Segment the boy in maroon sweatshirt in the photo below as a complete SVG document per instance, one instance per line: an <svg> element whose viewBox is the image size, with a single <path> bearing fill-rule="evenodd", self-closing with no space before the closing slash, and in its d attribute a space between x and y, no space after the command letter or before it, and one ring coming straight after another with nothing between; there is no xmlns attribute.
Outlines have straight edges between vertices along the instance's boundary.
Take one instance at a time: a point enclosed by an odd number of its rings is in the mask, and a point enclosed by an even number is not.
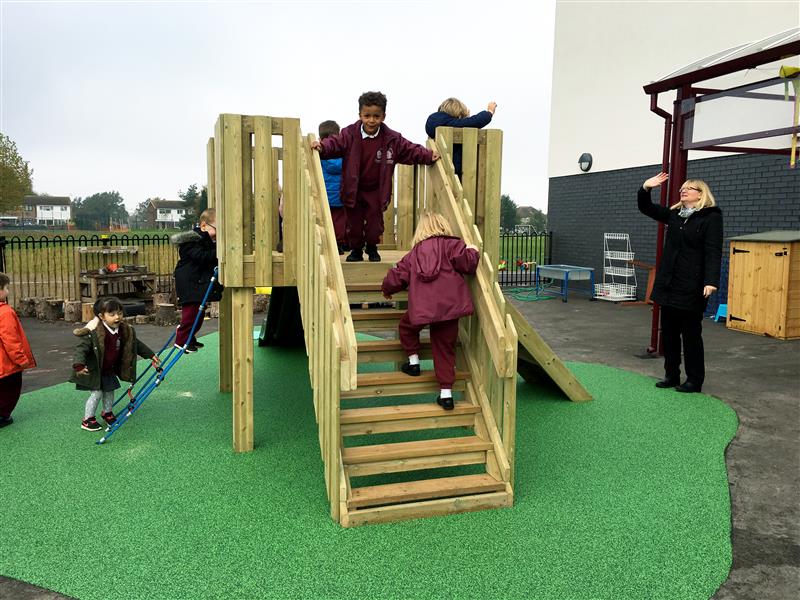
<svg viewBox="0 0 800 600"><path fill-rule="evenodd" d="M473 313L473 303L464 275L475 273L480 258L477 248L452 235L450 226L441 214L427 212L420 221L412 242L412 250L393 268L389 270L382 284L382 293L388 301L394 293L408 288L408 310L399 323L400 343L410 359L400 369L409 376L419 376L420 331L429 324L435 375L440 386L440 392L437 403L448 411L454 408L452 389L455 379L455 358L459 318Z"/></svg>
<svg viewBox="0 0 800 600"><path fill-rule="evenodd" d="M343 129L340 133L312 143L311 147L319 150L321 159L342 158L341 200L347 211L348 243L351 251L346 260L350 262L363 261L364 245L370 261L379 262L381 258L376 247L384 230L383 214L391 199L392 178L395 164L431 164L440 157L437 153L406 140L401 134L390 129L384 123L387 99L381 92L366 92L359 97L359 120Z"/></svg>

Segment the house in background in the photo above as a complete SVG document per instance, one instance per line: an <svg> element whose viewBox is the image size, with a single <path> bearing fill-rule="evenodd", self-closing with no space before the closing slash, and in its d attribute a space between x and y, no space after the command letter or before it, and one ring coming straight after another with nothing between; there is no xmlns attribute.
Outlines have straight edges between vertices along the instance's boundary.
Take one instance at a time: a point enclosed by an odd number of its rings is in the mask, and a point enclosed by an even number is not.
<svg viewBox="0 0 800 600"><path fill-rule="evenodd" d="M18 218L15 224L26 225L65 226L71 219L71 201L69 197L25 195L19 210L12 214Z"/></svg>
<svg viewBox="0 0 800 600"><path fill-rule="evenodd" d="M148 227L159 229L179 228L179 225L185 214L185 202L178 200L151 200L148 205L147 210L147 221Z"/></svg>

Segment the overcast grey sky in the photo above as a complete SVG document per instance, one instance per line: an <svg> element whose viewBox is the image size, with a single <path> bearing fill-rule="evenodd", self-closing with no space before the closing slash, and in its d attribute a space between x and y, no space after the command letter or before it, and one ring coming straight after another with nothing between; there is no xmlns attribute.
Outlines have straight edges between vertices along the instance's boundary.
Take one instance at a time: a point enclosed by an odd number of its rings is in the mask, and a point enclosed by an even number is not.
<svg viewBox="0 0 800 600"><path fill-rule="evenodd" d="M75 197L113 190L120 191L130 211L148 197L174 198L193 183L206 184L205 146L218 115L222 112L300 117L303 133L315 132L319 121L333 119L343 126L357 120L357 97L366 90L381 90L388 96L386 124L413 141L424 143L424 122L445 97L458 96L476 113L494 99L499 105L491 127L504 130L502 190L520 204L546 208L548 137L555 1L549 0L531 5L513 1L353 2L21 2L1 0L0 129L15 141L20 153L34 170L34 191Z"/></svg>

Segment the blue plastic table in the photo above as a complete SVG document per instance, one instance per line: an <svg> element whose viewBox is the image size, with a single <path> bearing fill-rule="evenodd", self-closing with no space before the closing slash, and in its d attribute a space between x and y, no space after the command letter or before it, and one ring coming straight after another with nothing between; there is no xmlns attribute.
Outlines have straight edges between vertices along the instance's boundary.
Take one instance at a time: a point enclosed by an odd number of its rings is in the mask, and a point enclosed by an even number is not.
<svg viewBox="0 0 800 600"><path fill-rule="evenodd" d="M590 288L589 297L593 300L594 292L594 268L562 264L554 264L552 265L537 265L535 273L535 285L537 294L551 294L561 296L563 302L567 302L569 283L570 280L588 280L590 283ZM545 290L541 285L541 278L557 279L561 281L560 291L550 290Z"/></svg>

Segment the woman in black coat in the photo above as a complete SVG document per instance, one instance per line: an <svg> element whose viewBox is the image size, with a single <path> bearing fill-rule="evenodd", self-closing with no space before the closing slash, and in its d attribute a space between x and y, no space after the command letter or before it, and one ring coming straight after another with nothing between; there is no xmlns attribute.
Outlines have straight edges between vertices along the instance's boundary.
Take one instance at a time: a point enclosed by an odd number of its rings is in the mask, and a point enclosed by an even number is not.
<svg viewBox="0 0 800 600"><path fill-rule="evenodd" d="M663 172L645 181L638 193L638 208L644 214L667 225L665 245L651 295L652 300L661 307L661 325L664 354L665 378L655 384L660 388L676 387L678 392L701 392L705 374L702 334L702 318L710 295L717 291L719 285L723 235L722 215L708 186L703 180L689 179L680 187L680 202L668 208L651 202L650 190L668 180L668 175ZM683 343L686 380L680 384L681 339Z"/></svg>

